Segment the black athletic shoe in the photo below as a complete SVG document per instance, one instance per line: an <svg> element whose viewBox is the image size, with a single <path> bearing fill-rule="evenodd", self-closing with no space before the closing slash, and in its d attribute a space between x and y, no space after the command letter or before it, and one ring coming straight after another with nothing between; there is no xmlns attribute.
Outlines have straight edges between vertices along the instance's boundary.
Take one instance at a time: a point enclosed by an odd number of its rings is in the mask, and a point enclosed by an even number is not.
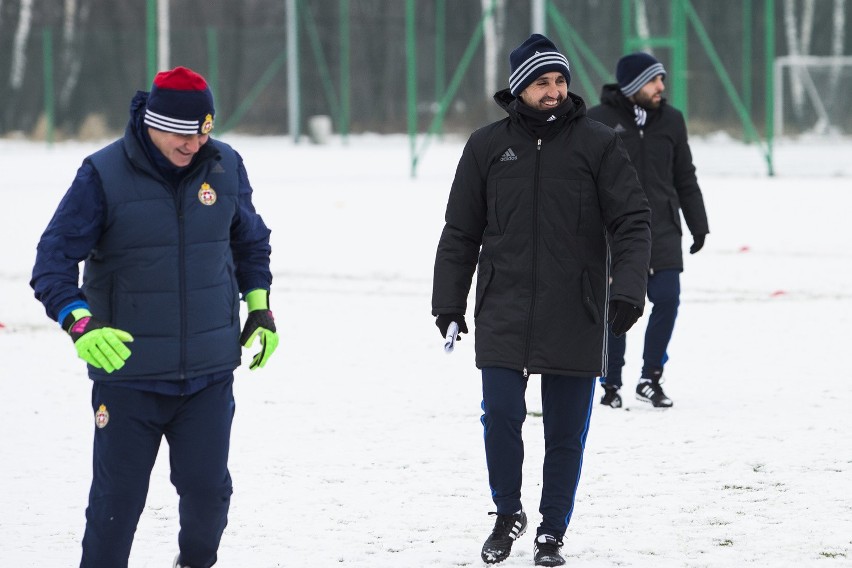
<svg viewBox="0 0 852 568"><path fill-rule="evenodd" d="M663 391L658 378L652 379L641 379L636 388L636 397L638 400L650 403L655 407L662 408L668 408L673 405L673 401L667 397Z"/></svg>
<svg viewBox="0 0 852 568"><path fill-rule="evenodd" d="M522 509L519 513L508 515L503 515L496 513L488 513L491 515L496 515L497 518L492 532L482 547L481 557L484 562L488 564L493 564L501 562L509 556L513 544L516 539L523 535L527 527L527 519L525 514Z"/></svg>
<svg viewBox="0 0 852 568"><path fill-rule="evenodd" d="M604 385L604 394L600 400L600 404L614 408L622 408L622 399L618 393L619 387Z"/></svg>
<svg viewBox="0 0 852 568"><path fill-rule="evenodd" d="M535 566L544 566L551 567L564 565L565 561L560 553L560 549L563 544L562 541L549 534L542 534L537 536L534 545L534 562Z"/></svg>

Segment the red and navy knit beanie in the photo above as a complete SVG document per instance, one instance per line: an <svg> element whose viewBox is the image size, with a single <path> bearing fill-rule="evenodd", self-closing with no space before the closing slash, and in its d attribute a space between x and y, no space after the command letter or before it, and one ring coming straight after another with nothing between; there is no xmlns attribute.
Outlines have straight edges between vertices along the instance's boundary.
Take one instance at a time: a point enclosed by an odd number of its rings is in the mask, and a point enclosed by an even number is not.
<svg viewBox="0 0 852 568"><path fill-rule="evenodd" d="M661 63L654 57L647 53L641 52L637 52L623 56L618 62L616 70L616 78L621 91L626 97L630 97L636 93L646 84L657 76L660 75L666 76L666 71Z"/></svg>
<svg viewBox="0 0 852 568"><path fill-rule="evenodd" d="M538 34L532 34L528 39L510 53L510 75L509 84L511 94L516 97L529 85L543 74L554 71L562 73L569 85L571 76L567 59L559 52L554 44L545 36Z"/></svg>
<svg viewBox="0 0 852 568"><path fill-rule="evenodd" d="M158 73L155 77L148 97L144 118L145 124L158 130L180 134L208 134L213 128L213 119L215 112L212 94L204 78L196 72L184 67L177 67L171 70Z"/></svg>

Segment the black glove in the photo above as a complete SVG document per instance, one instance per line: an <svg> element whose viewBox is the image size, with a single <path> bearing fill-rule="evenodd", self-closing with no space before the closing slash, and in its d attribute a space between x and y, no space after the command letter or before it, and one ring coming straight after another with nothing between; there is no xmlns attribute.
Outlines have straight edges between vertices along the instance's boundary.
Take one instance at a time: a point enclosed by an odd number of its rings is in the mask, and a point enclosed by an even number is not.
<svg viewBox="0 0 852 568"><path fill-rule="evenodd" d="M638 307L626 302L619 300L612 300L609 306L608 321L611 331L616 337L620 337L632 327L641 315L641 311Z"/></svg>
<svg viewBox="0 0 852 568"><path fill-rule="evenodd" d="M701 250L704 245L706 234L694 234L693 237L693 243L689 250L690 254L694 254Z"/></svg>
<svg viewBox="0 0 852 568"><path fill-rule="evenodd" d="M468 333L468 329L465 320L464 315L460 314L442 314L437 316L436 321L436 326L439 328L442 338L445 338L450 324L454 321L456 322L459 328L459 334L456 340L461 341L460 333Z"/></svg>

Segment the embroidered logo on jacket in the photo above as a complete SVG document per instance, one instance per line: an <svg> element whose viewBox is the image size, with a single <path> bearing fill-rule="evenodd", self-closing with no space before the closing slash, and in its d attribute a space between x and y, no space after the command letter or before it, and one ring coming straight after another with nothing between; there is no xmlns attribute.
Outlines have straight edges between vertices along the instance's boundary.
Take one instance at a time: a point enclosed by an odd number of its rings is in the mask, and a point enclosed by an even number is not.
<svg viewBox="0 0 852 568"><path fill-rule="evenodd" d="M514 161L518 159L517 155L514 152L511 148L508 148L503 154L500 159L501 162L510 161Z"/></svg>
<svg viewBox="0 0 852 568"><path fill-rule="evenodd" d="M109 413L105 405L101 404L95 414L95 423L97 428L102 429L108 424L109 420Z"/></svg>
<svg viewBox="0 0 852 568"><path fill-rule="evenodd" d="M198 193L198 198L201 203L208 206L212 206L216 202L217 196L215 190L206 182L202 184L202 185Z"/></svg>

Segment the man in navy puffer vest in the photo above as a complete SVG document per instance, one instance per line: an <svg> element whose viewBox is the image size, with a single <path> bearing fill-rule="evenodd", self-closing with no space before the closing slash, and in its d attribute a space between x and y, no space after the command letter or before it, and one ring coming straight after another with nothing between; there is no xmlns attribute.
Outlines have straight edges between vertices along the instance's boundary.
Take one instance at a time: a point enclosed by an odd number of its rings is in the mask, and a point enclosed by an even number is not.
<svg viewBox="0 0 852 568"><path fill-rule="evenodd" d="M228 145L210 138L215 113L212 94L202 76L184 67L156 74L150 93L138 91L131 104L130 119L123 137L86 158L39 242L31 285L48 313L69 334L93 381L92 405L95 416L93 476L87 511L81 567L126 567L136 527L145 503L150 475L163 435L170 446L171 479L180 497L179 553L174 566L206 568L216 563L219 543L226 524L232 486L227 463L234 408L233 373L241 359L240 344L249 348L257 337L261 346L249 368L263 367L277 346L278 338L270 307L270 232L252 204L252 191L241 156ZM241 333L239 309L240 294L248 304L248 316ZM80 261L85 261L82 287L78 286Z"/></svg>

